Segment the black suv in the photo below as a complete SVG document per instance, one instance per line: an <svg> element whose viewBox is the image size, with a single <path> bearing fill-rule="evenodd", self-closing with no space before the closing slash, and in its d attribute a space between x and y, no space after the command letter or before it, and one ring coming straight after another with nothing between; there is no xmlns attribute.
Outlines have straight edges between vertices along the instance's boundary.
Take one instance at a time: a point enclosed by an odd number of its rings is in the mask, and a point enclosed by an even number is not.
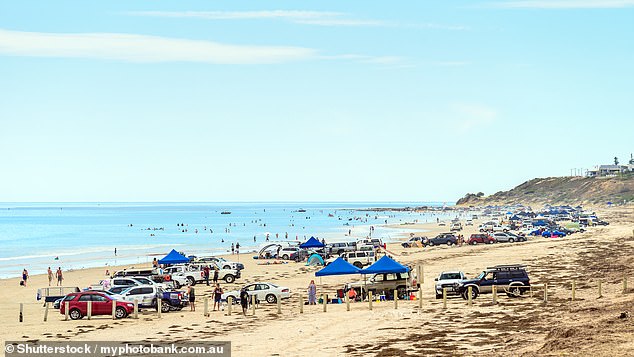
<svg viewBox="0 0 634 357"><path fill-rule="evenodd" d="M440 245L445 244L449 245L453 245L457 244L457 240L458 241L456 236L450 233L443 233L433 238L429 239L427 244L430 246Z"/></svg>
<svg viewBox="0 0 634 357"><path fill-rule="evenodd" d="M498 266L490 267L478 275L475 279L463 281L456 287L457 291L464 299L468 299L468 287L472 286L472 299L475 299L479 294L492 293L492 286L496 286L499 293L505 292L510 297L516 297L526 292L527 288L520 288L530 286L530 281L524 265L499 265Z"/></svg>

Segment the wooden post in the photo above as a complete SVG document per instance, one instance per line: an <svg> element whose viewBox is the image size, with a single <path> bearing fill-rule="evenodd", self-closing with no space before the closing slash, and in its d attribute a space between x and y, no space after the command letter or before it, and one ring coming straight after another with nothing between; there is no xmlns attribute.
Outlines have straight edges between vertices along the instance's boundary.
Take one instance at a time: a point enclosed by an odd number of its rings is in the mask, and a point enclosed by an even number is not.
<svg viewBox="0 0 634 357"><path fill-rule="evenodd" d="M627 276L624 276L623 281L623 294L626 294L628 289L627 286Z"/></svg>
<svg viewBox="0 0 634 357"><path fill-rule="evenodd" d="M492 294L493 304L497 304L497 286L493 285L492 288Z"/></svg>
<svg viewBox="0 0 634 357"><path fill-rule="evenodd" d="M252 308L252 313L255 317L256 305L256 296L255 294L251 296Z"/></svg>
<svg viewBox="0 0 634 357"><path fill-rule="evenodd" d="M276 301L277 299L277 313L280 314L281 314L281 295L278 295Z"/></svg>
<svg viewBox="0 0 634 357"><path fill-rule="evenodd" d="M65 315L64 320L67 321L68 321L69 317L69 302L67 301L64 302L65 306Z"/></svg>
<svg viewBox="0 0 634 357"><path fill-rule="evenodd" d="M544 299L543 297L544 303L546 303L548 302L548 284L546 283L544 283Z"/></svg>
<svg viewBox="0 0 634 357"><path fill-rule="evenodd" d="M372 310L372 292L370 291L368 291L368 298L369 306L369 310Z"/></svg>
<svg viewBox="0 0 634 357"><path fill-rule="evenodd" d="M443 309L446 309L447 307L447 288L443 288Z"/></svg>
<svg viewBox="0 0 634 357"><path fill-rule="evenodd" d="M576 292L576 282L574 281L572 281L572 290L571 301L574 301L575 300Z"/></svg>
<svg viewBox="0 0 634 357"><path fill-rule="evenodd" d="M227 299L227 316L231 316L232 315L233 297L231 296L230 295ZM209 316L209 313L206 315Z"/></svg>
<svg viewBox="0 0 634 357"><path fill-rule="evenodd" d="M468 286L467 293L468 291L468 305L471 306L472 306L472 286Z"/></svg>
<svg viewBox="0 0 634 357"><path fill-rule="evenodd" d="M302 294L300 292L299 297L299 308L300 314L303 314L303 309L304 303Z"/></svg>
<svg viewBox="0 0 634 357"><path fill-rule="evenodd" d="M205 296L203 300L203 311L204 311L203 315L204 317L208 317L209 316L209 312L208 308L209 300L207 296Z"/></svg>
<svg viewBox="0 0 634 357"><path fill-rule="evenodd" d="M350 299L348 294L346 292L345 296L346 302L346 307L347 311L350 311Z"/></svg>
<svg viewBox="0 0 634 357"><path fill-rule="evenodd" d="M327 301L328 299L326 294L322 295L323 308L323 312L327 312Z"/></svg>
<svg viewBox="0 0 634 357"><path fill-rule="evenodd" d="M115 311L116 313L116 300L112 300L112 319L115 320L116 318Z"/></svg>
<svg viewBox="0 0 634 357"><path fill-rule="evenodd" d="M19 312L19 322L23 322L23 303L20 303Z"/></svg>
<svg viewBox="0 0 634 357"><path fill-rule="evenodd" d="M162 299L157 298L157 310L158 318L162 318Z"/></svg>
<svg viewBox="0 0 634 357"><path fill-rule="evenodd" d="M45 308L44 317L43 321L46 322L47 322L49 306L49 302L45 303Z"/></svg>
<svg viewBox="0 0 634 357"><path fill-rule="evenodd" d="M419 284L422 288L423 280L422 267L421 265L417 265L417 276Z"/></svg>
<svg viewBox="0 0 634 357"><path fill-rule="evenodd" d="M87 304L87 319L90 320L92 316L92 301L88 301Z"/></svg>
<svg viewBox="0 0 634 357"><path fill-rule="evenodd" d="M138 299L135 299L134 302L134 310L133 315L134 319L138 319Z"/></svg>
<svg viewBox="0 0 634 357"><path fill-rule="evenodd" d="M420 267L421 272L420 276L420 280L421 286L424 282L424 267L422 264Z"/></svg>
<svg viewBox="0 0 634 357"><path fill-rule="evenodd" d="M599 296L597 297L602 298L602 283L600 280L598 283Z"/></svg>
<svg viewBox="0 0 634 357"><path fill-rule="evenodd" d="M394 293L394 309L398 309L398 292L395 288Z"/></svg>

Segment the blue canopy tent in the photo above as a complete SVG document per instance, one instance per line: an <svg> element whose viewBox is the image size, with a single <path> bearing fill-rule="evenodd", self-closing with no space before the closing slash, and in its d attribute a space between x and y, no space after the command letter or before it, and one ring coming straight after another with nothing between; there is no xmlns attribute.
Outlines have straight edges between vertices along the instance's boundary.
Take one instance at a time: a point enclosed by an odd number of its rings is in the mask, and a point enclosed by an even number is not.
<svg viewBox="0 0 634 357"><path fill-rule="evenodd" d="M315 271L315 276L321 277L322 276L336 275L359 274L361 270L340 257L338 257L335 261L329 264L324 268L316 272Z"/></svg>
<svg viewBox="0 0 634 357"><path fill-rule="evenodd" d="M402 273L409 272L409 268L397 262L388 256L386 255L367 268L360 271L361 274L373 274L396 273Z"/></svg>
<svg viewBox="0 0 634 357"><path fill-rule="evenodd" d="M300 245L299 247L304 249L307 248L321 248L325 247L325 244L324 244L314 237L311 237L310 239Z"/></svg>
<svg viewBox="0 0 634 357"><path fill-rule="evenodd" d="M190 259L177 252L176 250L172 249L173 250L169 253L163 258L158 261L159 264L164 264L168 265L175 264L186 263L190 261Z"/></svg>

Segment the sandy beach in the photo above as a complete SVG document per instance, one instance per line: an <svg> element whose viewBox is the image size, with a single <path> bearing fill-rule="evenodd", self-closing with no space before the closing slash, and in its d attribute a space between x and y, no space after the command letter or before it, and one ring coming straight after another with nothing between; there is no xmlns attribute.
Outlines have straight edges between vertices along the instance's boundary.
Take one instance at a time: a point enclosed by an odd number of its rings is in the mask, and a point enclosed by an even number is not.
<svg viewBox="0 0 634 357"><path fill-rule="evenodd" d="M397 310L392 302L375 303L371 312L367 303L353 303L348 313L345 304L327 306L327 312L320 306L304 306L304 313L299 313L298 292L306 296L306 287L312 278L318 283L318 293L332 294L346 282L358 279L350 276L315 278L314 273L318 268L299 263L259 266L250 253L228 257L246 264L242 277L234 284L222 284L226 291L254 281L269 281L291 288L292 298L282 303L282 313L278 314L276 305L261 304L253 317L234 313L230 316L218 311L212 312L210 317L203 316L203 296L211 296L211 289L204 285L197 285L197 312L186 310L163 314L161 318L152 310L143 311L138 319L128 318L114 321L108 316L95 317L91 320L63 321L63 316L51 308L47 322L43 322L44 308L35 299L37 288L48 286L45 275L32 275L26 288L19 286L19 279L0 280L2 292L0 319L4 327L3 340L142 341L231 340L233 356L296 356L311 353L328 356L415 356L436 354L467 355L479 354L540 356L561 354L606 356L629 355L634 347L633 329L634 290L628 286L627 295L623 293L622 282L624 277L630 277L630 286L634 286L634 239L633 234L634 208L628 206L601 211L601 216L610 221L610 226L592 228L588 232L557 239L532 237L525 243L406 249L395 243L387 246L398 262L412 265L423 264L424 274L422 310L418 308L418 301L400 301ZM482 295L470 306L460 298L450 298L446 310L433 294L433 279L443 270L461 269L472 278L488 265L526 263L533 284L548 283L548 303L543 302L543 289L536 288L533 296L513 299L501 295L497 304L493 304L490 295ZM65 286L87 286L105 277L105 267L65 272ZM406 228L428 231L420 234L430 236L449 228L433 224L417 224ZM577 287L576 300L570 301L570 283L574 280ZM24 322L18 322L19 303L24 303ZM476 224L461 232L466 238L476 230ZM598 296L598 282L602 283L602 298Z"/></svg>

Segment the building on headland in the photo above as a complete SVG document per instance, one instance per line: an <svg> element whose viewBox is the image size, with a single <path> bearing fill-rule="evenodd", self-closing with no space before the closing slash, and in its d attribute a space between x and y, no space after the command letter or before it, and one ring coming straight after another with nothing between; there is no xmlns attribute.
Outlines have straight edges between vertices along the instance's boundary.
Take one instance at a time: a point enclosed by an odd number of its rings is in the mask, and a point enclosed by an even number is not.
<svg viewBox="0 0 634 357"><path fill-rule="evenodd" d="M615 164L603 165L596 165L593 169L587 170L586 177L593 177L614 176L626 173L634 172L634 155L631 155L631 159L627 165L619 165L615 157Z"/></svg>

